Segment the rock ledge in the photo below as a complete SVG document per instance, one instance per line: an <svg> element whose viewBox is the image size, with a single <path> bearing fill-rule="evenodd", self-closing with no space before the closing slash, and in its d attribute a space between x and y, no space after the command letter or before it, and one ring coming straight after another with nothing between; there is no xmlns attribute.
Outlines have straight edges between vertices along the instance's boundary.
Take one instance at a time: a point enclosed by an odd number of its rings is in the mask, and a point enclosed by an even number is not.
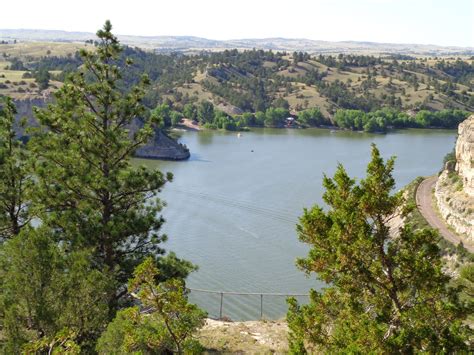
<svg viewBox="0 0 474 355"><path fill-rule="evenodd" d="M456 145L456 162L454 170L450 167L443 171L439 177L435 189L435 194L437 205L442 216L461 238L470 243L474 243L474 115L472 115L459 125L459 134Z"/></svg>

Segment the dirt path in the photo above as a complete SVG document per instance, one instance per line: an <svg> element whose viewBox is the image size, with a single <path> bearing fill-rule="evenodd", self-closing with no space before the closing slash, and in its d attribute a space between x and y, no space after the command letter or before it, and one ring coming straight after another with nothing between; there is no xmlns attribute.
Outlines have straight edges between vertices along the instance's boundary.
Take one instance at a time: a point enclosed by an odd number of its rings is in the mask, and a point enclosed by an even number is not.
<svg viewBox="0 0 474 355"><path fill-rule="evenodd" d="M437 180L437 176L433 176L422 181L418 187L416 193L416 203L421 213L432 228L437 229L442 237L456 245L462 240L456 234L449 230L444 221L438 215L433 206L433 196L432 191ZM464 244L464 247L471 252L474 252L474 246Z"/></svg>

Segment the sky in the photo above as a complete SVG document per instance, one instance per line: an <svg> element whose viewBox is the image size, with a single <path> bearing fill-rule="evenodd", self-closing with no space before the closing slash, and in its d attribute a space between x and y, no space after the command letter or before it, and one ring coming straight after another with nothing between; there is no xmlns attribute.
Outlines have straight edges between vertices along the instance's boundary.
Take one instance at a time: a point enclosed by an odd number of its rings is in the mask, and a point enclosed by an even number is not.
<svg viewBox="0 0 474 355"><path fill-rule="evenodd" d="M348 40L393 43L417 43L474 47L474 0L198 0L78 0L34 0L8 1L4 0L0 8L0 29L49 29L94 32L103 24L106 19L110 19L117 34L153 36L163 35L180 36L193 36L222 40L229 39L278 37L338 41Z"/></svg>

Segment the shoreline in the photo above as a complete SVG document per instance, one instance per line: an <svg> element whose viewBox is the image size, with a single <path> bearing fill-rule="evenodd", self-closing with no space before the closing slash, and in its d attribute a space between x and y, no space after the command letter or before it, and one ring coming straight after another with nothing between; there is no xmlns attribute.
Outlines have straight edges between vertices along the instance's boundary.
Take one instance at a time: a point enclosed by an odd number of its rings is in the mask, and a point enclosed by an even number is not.
<svg viewBox="0 0 474 355"><path fill-rule="evenodd" d="M431 127L422 128L416 127L392 128L387 129L387 131L383 132L379 131L369 132L362 130L354 130L346 129L335 126L314 126L306 127L294 126L290 127L282 126L267 127L263 126L249 126L242 130L234 130L216 129L206 128L192 123L186 124L182 123L175 127L171 128L171 130L179 132L219 131L228 132L233 133L250 132L254 129L268 129L291 130L297 130L318 129L327 130L331 132L345 132L372 134L382 135L399 132L401 131L416 130L441 131L445 130L449 131L456 130L455 128Z"/></svg>
<svg viewBox="0 0 474 355"><path fill-rule="evenodd" d="M181 120L183 121L175 128L177 128L186 131L200 131L203 129L197 124L193 123L193 121L189 119L185 118Z"/></svg>

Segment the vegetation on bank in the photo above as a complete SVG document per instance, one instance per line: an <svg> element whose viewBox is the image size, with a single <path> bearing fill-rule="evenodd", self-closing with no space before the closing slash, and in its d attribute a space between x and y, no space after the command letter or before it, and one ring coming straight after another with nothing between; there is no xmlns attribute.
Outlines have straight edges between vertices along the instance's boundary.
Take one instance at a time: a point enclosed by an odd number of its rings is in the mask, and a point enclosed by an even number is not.
<svg viewBox="0 0 474 355"><path fill-rule="evenodd" d="M308 352L337 353L343 352L360 353L415 353L421 351L432 353L447 353L469 351L468 341L473 332L464 322L472 308L472 301L459 300L461 288L450 286L450 277L443 272L444 263L437 243L440 236L432 229L416 229L408 223L401 228L395 239L390 234L389 220L398 215L405 216L416 207L406 203L403 192L392 194L395 182L392 176L394 158L384 162L377 148L372 146L372 159L367 168L367 177L358 183L348 176L344 168L339 166L333 178L325 177L323 183L326 190L323 196L324 201L330 208L326 211L317 205L305 211L297 228L300 241L307 243L311 248L307 257L298 260L297 265L306 273L315 273L330 286L321 291L311 290L309 305L300 305L293 299L288 300L290 307L287 318L290 330L289 338L291 352L300 354Z"/></svg>
<svg viewBox="0 0 474 355"><path fill-rule="evenodd" d="M324 116L318 108L312 108L300 111L295 115L291 115L289 109L280 107L270 108L263 112L259 111L255 113L248 112L232 116L218 109L210 102L204 101L197 105L191 104L186 104L181 112L173 109L169 104L165 103L157 106L151 112L151 117L158 119L162 128L167 128L178 126L183 118L187 118L197 122L204 128L234 131L244 130L250 127L297 127L301 128L316 127L336 127L347 130L385 133L390 129L413 128L441 128L454 129L471 113L461 110L445 110L434 112L423 110L418 112L412 116L394 109L386 108L367 113L360 110L352 110L338 109L332 120Z"/></svg>
<svg viewBox="0 0 474 355"><path fill-rule="evenodd" d="M362 111L354 110L337 110L334 119L337 126L342 128L361 131L372 132L385 132L391 128L443 128L454 129L464 120L468 117L469 113L461 110L445 110L434 112L424 110L417 112L413 117L406 113L388 109L384 109L366 113Z"/></svg>

